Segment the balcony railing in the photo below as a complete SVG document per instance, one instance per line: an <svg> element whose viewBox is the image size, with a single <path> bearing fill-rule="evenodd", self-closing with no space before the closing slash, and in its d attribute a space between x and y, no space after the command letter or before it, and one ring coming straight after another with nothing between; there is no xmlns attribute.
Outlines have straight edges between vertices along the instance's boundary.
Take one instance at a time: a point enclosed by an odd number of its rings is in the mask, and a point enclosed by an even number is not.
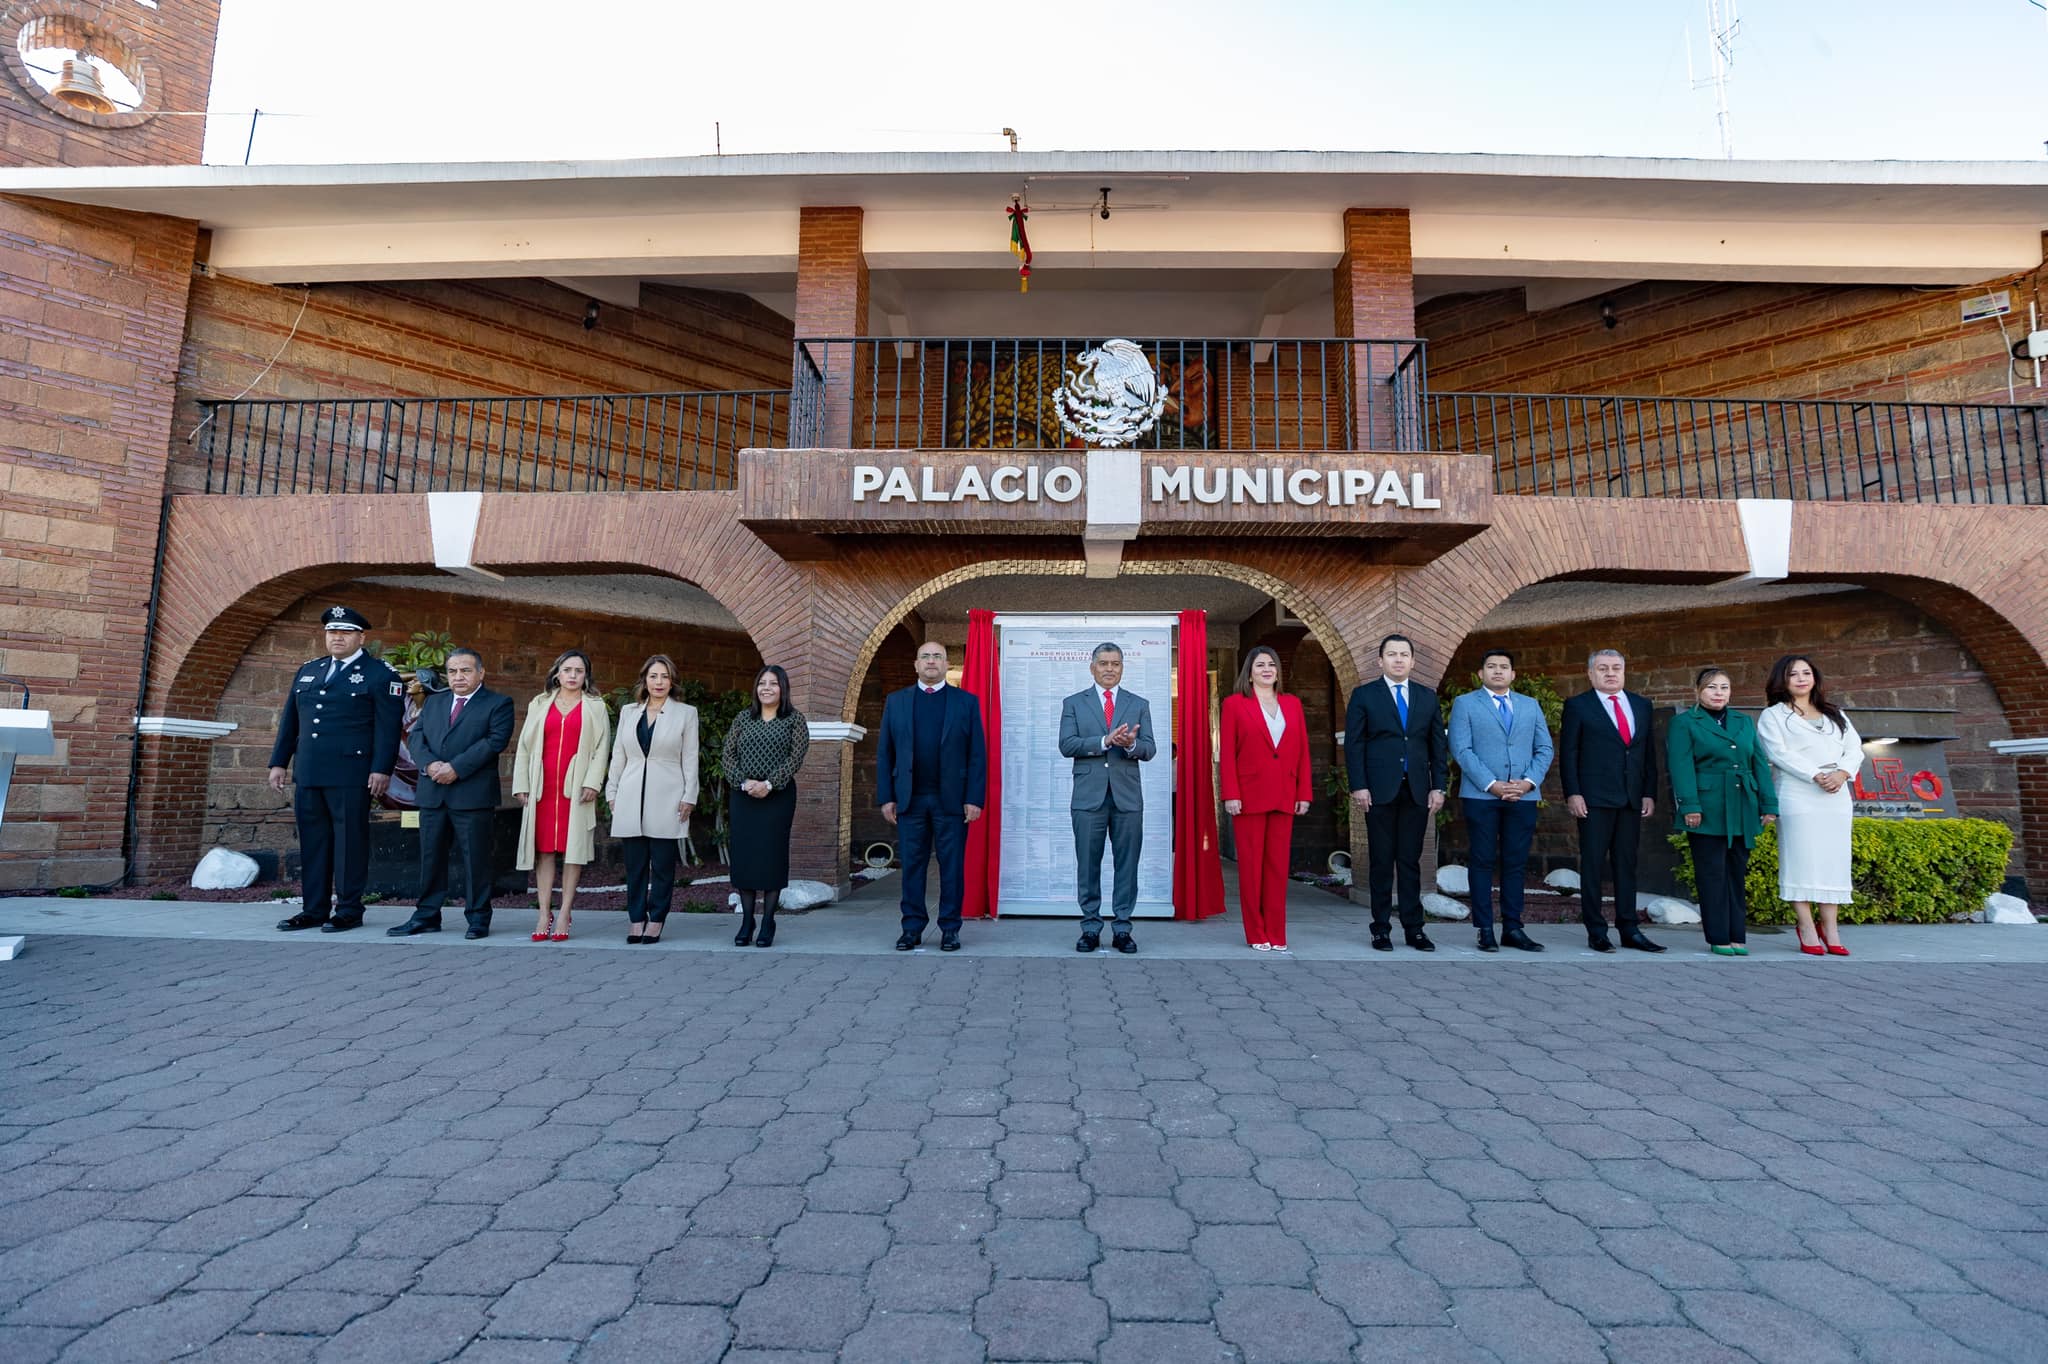
<svg viewBox="0 0 2048 1364"><path fill-rule="evenodd" d="M1057 421L1054 395L1084 352L1102 339L938 338L802 338L796 345L793 445L805 448L964 449L1061 448L1073 443ZM1417 340L1185 338L1130 338L1147 353L1167 393L1166 413L1140 442L1140 448L1273 452L1360 448L1415 450L1424 442L1424 344Z"/></svg>
<svg viewBox="0 0 2048 1364"><path fill-rule="evenodd" d="M202 404L207 492L238 494L488 491L698 490L733 487L738 450L752 446L780 446L788 436L789 390L561 396L220 401Z"/></svg>
<svg viewBox="0 0 2048 1364"><path fill-rule="evenodd" d="M1431 448L1493 455L1498 493L1591 496L1754 498L1875 502L2048 503L2048 407L1887 402L1672 398L1446 392L1427 395Z"/></svg>

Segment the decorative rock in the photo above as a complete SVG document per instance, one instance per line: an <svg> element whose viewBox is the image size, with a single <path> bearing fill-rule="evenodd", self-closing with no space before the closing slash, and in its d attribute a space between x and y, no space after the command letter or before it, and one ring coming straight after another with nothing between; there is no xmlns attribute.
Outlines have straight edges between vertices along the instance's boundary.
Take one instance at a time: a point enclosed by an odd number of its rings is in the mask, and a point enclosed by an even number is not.
<svg viewBox="0 0 2048 1364"><path fill-rule="evenodd" d="M192 875L190 883L193 888L204 890L224 890L245 888L254 883L259 873L259 866L255 859L222 847L215 847L203 856Z"/></svg>
<svg viewBox="0 0 2048 1364"><path fill-rule="evenodd" d="M1701 916L1696 905L1682 899L1659 895L1648 895L1639 898L1639 906L1653 922L1666 925L1695 925L1701 923Z"/></svg>
<svg viewBox="0 0 2048 1364"><path fill-rule="evenodd" d="M1447 895L1466 896L1470 894L1469 874L1467 868L1461 865L1452 864L1438 867L1436 874L1437 889Z"/></svg>
<svg viewBox="0 0 2048 1364"><path fill-rule="evenodd" d="M778 903L781 909L807 909L830 903L836 898L834 889L822 882L811 880L794 880L781 891Z"/></svg>
<svg viewBox="0 0 2048 1364"><path fill-rule="evenodd" d="M1446 920L1465 920L1469 918L1470 912L1469 907L1462 902L1441 894L1427 893L1422 896L1422 906L1426 915L1433 919Z"/></svg>
<svg viewBox="0 0 2048 1364"><path fill-rule="evenodd" d="M2032 924L2037 922L2027 902L2003 893L1994 893L1987 898L1982 915L1984 922L1994 923Z"/></svg>
<svg viewBox="0 0 2048 1364"><path fill-rule="evenodd" d="M1544 877L1544 884L1561 891L1576 892L1582 887L1579 873L1573 868L1558 868Z"/></svg>

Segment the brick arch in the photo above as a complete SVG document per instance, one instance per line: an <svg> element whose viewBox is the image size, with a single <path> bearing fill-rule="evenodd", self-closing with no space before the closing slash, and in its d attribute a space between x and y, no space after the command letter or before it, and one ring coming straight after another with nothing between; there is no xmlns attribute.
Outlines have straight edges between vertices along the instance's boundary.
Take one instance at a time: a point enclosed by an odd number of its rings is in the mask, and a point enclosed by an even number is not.
<svg viewBox="0 0 2048 1364"><path fill-rule="evenodd" d="M209 719L229 679L259 634L296 601L324 587L366 576L433 569L433 546L424 496L351 495L284 499L183 496L172 499L159 591L147 713ZM799 575L738 523L731 495L630 496L593 493L543 498L513 494L486 497L475 550L476 562L500 569L590 572L637 571L675 578L699 586L730 612L757 647L800 657L810 618ZM207 780L205 748L189 740L146 740L136 815L139 866L178 865L196 854Z"/></svg>

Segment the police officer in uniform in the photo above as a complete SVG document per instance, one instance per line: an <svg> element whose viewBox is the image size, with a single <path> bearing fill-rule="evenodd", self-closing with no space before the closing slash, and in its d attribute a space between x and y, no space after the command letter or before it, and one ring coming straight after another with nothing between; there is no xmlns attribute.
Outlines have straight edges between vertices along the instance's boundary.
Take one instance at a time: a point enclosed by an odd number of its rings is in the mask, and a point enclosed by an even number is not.
<svg viewBox="0 0 2048 1364"><path fill-rule="evenodd" d="M301 849L304 906L300 913L277 924L284 932L317 927L328 933L360 927L365 913L362 898L367 878L369 815L373 798L381 796L389 784L401 735L404 684L395 671L363 648L368 620L353 609L336 605L322 614L326 655L300 666L281 714L268 772L271 787L283 792L289 766L296 760L294 807Z"/></svg>

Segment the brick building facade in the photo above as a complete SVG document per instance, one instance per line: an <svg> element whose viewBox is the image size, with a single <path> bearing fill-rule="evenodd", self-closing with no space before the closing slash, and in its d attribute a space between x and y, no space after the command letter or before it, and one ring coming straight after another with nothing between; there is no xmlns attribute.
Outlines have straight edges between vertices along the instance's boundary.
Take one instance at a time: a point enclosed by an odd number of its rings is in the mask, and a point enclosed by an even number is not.
<svg viewBox="0 0 2048 1364"><path fill-rule="evenodd" d="M1961 299L2001 289L2019 317L2043 294L2040 168L1952 184L1934 167L1872 209L1843 208L1854 165L1811 187L1765 167L1670 208L1660 167L1625 162L1546 172L1550 212L1524 219L1503 164L1451 169L1424 158L1128 156L1023 160L806 158L605 168L341 168L323 185L298 175L253 200L209 167L141 181L107 165L191 162L198 148L161 117L104 127L29 101L0 102L10 164L72 168L0 177L0 673L24 679L58 724L59 754L21 767L0 832L0 889L179 875L207 845L278 846L284 803L257 781L284 667L312 651L311 613L344 595L392 641L421 628L476 642L516 696L568 642L592 647L608 680L660 649L712 686L737 685L760 659L785 663L819 738L800 790L797 873L835 882L884 827L872 812L872 725L920 638L965 636L929 604L1007 581L1060 610L1142 589L1213 609L1212 668L1272 641L1309 710L1319 771L1336 766L1343 700L1391 629L1418 637L1424 678L1463 675L1497 638L1571 690L1590 639L1628 649L1654 698L1674 702L1706 649L1752 691L1774 653L1796 643L1822 655L1849 705L1953 711L1963 809L2016 825L2015 871L2048 886L2048 756L2004 757L1989 742L2048 736L2048 477L2040 402L1994 325L1960 320ZM974 395L1027 384L1017 356L1056 337L1184 334L1192 297L1215 315L1175 393L1185 463L1212 472L1294 460L1397 462L1458 491L1441 513L1336 514L1220 507L1129 525L1048 506L1002 529L964 505L893 523L847 501L834 517L769 508L768 483L827 502L851 456L956 465L972 457L941 434ZM1162 176L1168 211L1088 226L1033 222L1038 278L1099 268L1104 287L996 292L1014 266L981 211L1019 173ZM552 598L548 584L579 575L688 583L715 621L626 617ZM212 18L160 10L140 34L167 100L206 75ZM1693 223L1741 216L1763 199L1833 230L1756 236L1754 269L1704 259ZM1793 402L1762 437L1666 403L1651 447L1641 404L1672 398ZM1599 620L1540 618L1541 585L1585 580L1618 588ZM922 451L875 447L862 421L907 409L933 415ZM1527 396L1559 393L1636 422L1588 437ZM719 425L722 396L769 390L777 417L743 440ZM1475 439L1432 394L1481 398L1512 416ZM1296 865L1318 866L1336 831L1325 807L1303 823ZM985 319L958 366L924 320ZM451 551L448 491L482 494L471 532ZM1698 594L1659 613L1630 609L1631 584ZM502 581L492 597L428 586L448 573ZM348 494L308 481L306 459L346 467ZM239 725L214 742L179 731L186 720ZM1483 226L1431 194L1494 206ZM1757 590L1735 601L1710 585L1747 576ZM1487 259L1482 231L1519 248Z"/></svg>

